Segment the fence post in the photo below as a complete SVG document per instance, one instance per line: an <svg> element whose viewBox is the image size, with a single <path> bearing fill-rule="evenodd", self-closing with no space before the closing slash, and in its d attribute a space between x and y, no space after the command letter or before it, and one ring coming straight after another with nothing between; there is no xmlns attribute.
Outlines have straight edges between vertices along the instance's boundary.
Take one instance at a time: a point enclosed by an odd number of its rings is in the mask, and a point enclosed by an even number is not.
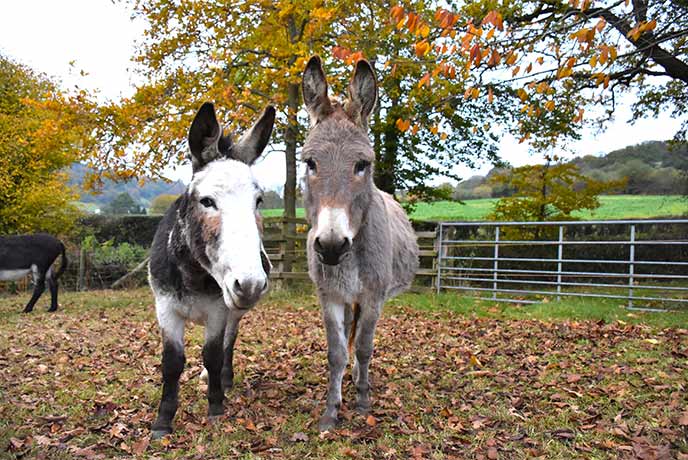
<svg viewBox="0 0 688 460"><path fill-rule="evenodd" d="M440 293L441 285L441 273L443 250L443 246L442 242L443 236L443 224L444 223L440 222L437 228L438 234L436 238L437 253L436 272L436 291L438 295Z"/></svg>
<svg viewBox="0 0 688 460"><path fill-rule="evenodd" d="M557 275L557 301L561 301L561 288L562 276L561 274L562 270L563 248L563 226L561 224L559 227L558 248L558 252Z"/></svg>
<svg viewBox="0 0 688 460"><path fill-rule="evenodd" d="M634 272L635 250L635 224L631 224L630 229L630 236L629 241L630 245L629 256L629 288L628 292L629 296L628 303L628 308L633 308L633 294Z"/></svg>
<svg viewBox="0 0 688 460"><path fill-rule="evenodd" d="M79 291L85 291L85 273L86 257L84 248L80 245L79 254L79 264L78 268L77 289Z"/></svg>
<svg viewBox="0 0 688 460"><path fill-rule="evenodd" d="M495 230L495 246L494 253L493 276L493 299L497 300L498 278L498 267L499 249L500 231L500 227L496 225Z"/></svg>

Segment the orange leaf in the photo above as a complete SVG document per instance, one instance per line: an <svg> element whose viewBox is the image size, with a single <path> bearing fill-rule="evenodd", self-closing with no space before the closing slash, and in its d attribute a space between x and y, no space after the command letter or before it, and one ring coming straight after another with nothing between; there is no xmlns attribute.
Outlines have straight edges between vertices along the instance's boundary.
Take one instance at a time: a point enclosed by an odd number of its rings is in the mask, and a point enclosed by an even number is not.
<svg viewBox="0 0 688 460"><path fill-rule="evenodd" d="M428 73L426 73L420 80L418 83L418 88L422 88L424 86L430 86L430 74Z"/></svg>
<svg viewBox="0 0 688 460"><path fill-rule="evenodd" d="M401 132L405 132L409 129L410 125L410 120L404 120L400 118L396 120L396 126Z"/></svg>
<svg viewBox="0 0 688 460"><path fill-rule="evenodd" d="M415 44L415 53L417 57L422 57L430 50L430 46L428 42L426 40L422 40L422 41Z"/></svg>

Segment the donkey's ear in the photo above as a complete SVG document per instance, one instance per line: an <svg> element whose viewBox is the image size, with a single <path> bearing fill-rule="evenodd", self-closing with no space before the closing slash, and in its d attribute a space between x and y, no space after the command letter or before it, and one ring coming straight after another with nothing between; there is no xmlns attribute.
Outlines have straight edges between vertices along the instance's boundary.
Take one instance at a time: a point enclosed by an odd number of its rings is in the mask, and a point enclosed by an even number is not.
<svg viewBox="0 0 688 460"><path fill-rule="evenodd" d="M220 153L218 147L218 143L221 137L222 131L215 114L214 105L206 101L199 109L191 125L188 136L188 140L191 156L193 171L197 171L211 161L219 157Z"/></svg>
<svg viewBox="0 0 688 460"><path fill-rule="evenodd" d="M275 108L272 106L267 106L258 121L245 133L242 136L232 150L232 158L243 162L249 165L253 164L263 151L269 142L273 128L275 117Z"/></svg>
<svg viewBox="0 0 688 460"><path fill-rule="evenodd" d="M317 55L310 58L304 71L302 82L302 89L305 106L310 116L311 124L313 125L322 120L333 111L328 95L328 87L325 75L320 58Z"/></svg>
<svg viewBox="0 0 688 460"><path fill-rule="evenodd" d="M354 73L348 88L349 98L346 108L347 114L357 123L367 129L368 117L374 108L377 101L377 87L375 74L369 62L362 59L357 62Z"/></svg>

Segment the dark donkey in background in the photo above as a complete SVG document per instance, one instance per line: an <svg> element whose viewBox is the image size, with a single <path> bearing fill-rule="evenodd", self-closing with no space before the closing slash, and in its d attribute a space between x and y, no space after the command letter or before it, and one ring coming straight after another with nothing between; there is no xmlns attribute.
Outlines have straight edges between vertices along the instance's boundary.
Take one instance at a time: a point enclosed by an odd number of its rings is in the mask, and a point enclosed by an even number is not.
<svg viewBox="0 0 688 460"><path fill-rule="evenodd" d="M205 325L205 343L203 349L203 362L208 374L209 419L223 414L224 390L231 388L233 377L233 349L241 317L254 306L267 289L270 264L261 242L261 222L258 207L262 200L261 192L249 167L260 155L269 141L275 117L275 108L268 107L256 124L235 143L223 135L212 104L204 103L191 125L188 138L193 170L192 179L187 189L168 210L158 227L153 243L149 268L149 281L155 297L157 316L163 339L162 369L163 391L157 419L152 426L152 438L158 438L172 432L172 422L178 406L179 379L185 363L184 348L184 328L187 320Z"/></svg>
<svg viewBox="0 0 688 460"><path fill-rule="evenodd" d="M303 74L303 91L304 101L311 118L311 128L302 150L302 158L307 164L305 199L307 215L312 227L308 235L307 250L310 277L316 285L323 313L328 345L329 384L326 408L318 424L321 431L332 429L336 423L341 400L341 383L351 350L355 350L352 374L357 393L356 409L362 414L370 410L370 388L368 371L373 349L374 332L384 301L409 287L418 266L418 248L414 231L403 209L390 195L379 190L373 182L373 163L375 156L367 133L367 120L376 103L377 89L374 73L369 63L363 60L358 62L350 84L348 100L343 105L328 98L326 78L319 57L312 57Z"/></svg>
<svg viewBox="0 0 688 460"><path fill-rule="evenodd" d="M53 312L58 309L58 279L63 273L67 267L68 262L63 243L49 234L35 234L0 237L0 280L19 280L31 272L35 286L32 296L24 310L25 313L31 312L34 306L45 290L46 280L51 294L51 305L48 311ZM57 272L53 271L52 265L61 254L62 256L61 266Z"/></svg>

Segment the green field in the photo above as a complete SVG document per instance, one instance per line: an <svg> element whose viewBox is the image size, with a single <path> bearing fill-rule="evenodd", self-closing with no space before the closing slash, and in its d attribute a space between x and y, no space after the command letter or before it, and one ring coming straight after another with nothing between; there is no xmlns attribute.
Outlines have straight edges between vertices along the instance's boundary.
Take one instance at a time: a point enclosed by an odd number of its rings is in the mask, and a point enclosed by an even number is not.
<svg viewBox="0 0 688 460"><path fill-rule="evenodd" d="M615 195L600 197L601 207L594 212L587 212L575 213L576 217L583 219L598 219L602 220L619 219L632 219L688 215L688 199L678 195L667 196L659 195ZM447 220L468 220L472 221L485 220L497 199L478 199L474 200L468 200L463 204L457 202L443 201L432 203L419 203L411 216L414 220L428 220L432 221ZM267 209L262 212L267 217L279 216L283 213L281 209ZM297 211L297 217L304 217L304 210L300 207Z"/></svg>

